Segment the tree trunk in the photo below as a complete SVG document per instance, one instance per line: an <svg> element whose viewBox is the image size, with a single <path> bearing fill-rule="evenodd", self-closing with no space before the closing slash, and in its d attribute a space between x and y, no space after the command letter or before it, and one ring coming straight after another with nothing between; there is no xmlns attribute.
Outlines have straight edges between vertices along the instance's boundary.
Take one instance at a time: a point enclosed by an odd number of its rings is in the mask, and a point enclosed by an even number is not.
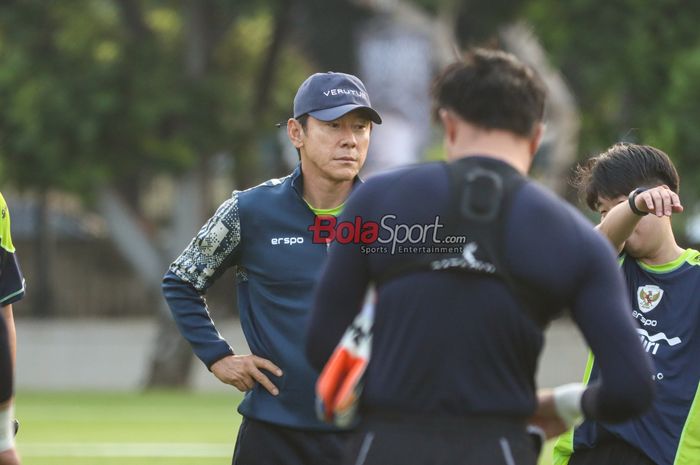
<svg viewBox="0 0 700 465"><path fill-rule="evenodd" d="M184 386L188 384L192 366L193 354L189 345L180 333L175 324L165 300L160 298L161 305L157 317L157 332L150 363L150 368L146 383L147 388L175 386ZM165 249L167 258L163 260L156 288L160 290L160 279L167 269L169 262L179 255L196 233L203 223L204 201L204 177L200 172L194 171L183 176L177 181L178 187L174 220Z"/></svg>
<svg viewBox="0 0 700 465"><path fill-rule="evenodd" d="M169 387L188 387L192 370L193 354L190 346L180 333L170 313L166 302L161 298L162 304L159 308L157 319L157 332L150 360L150 367L145 384L146 389Z"/></svg>
<svg viewBox="0 0 700 465"><path fill-rule="evenodd" d="M104 188L100 193L99 200L100 212L107 222L111 237L120 253L128 262L147 288L151 289L160 296L160 283L170 260L177 256L195 233L199 225L201 208L197 177L195 174L184 177L178 184L177 213L172 233L168 235L169 241L162 250L146 233L140 226L143 222L128 206L115 189ZM192 365L193 355L188 343L179 333L164 299L159 297L156 312L157 332L151 357L150 368L145 383L147 387L160 387L187 386Z"/></svg>
<svg viewBox="0 0 700 465"><path fill-rule="evenodd" d="M548 92L546 115L547 128L543 142L543 146L547 147L546 159L539 164L541 168L537 174L541 178L543 183L562 196L566 195L568 175L568 171L576 158L580 125L579 115L574 97L563 78L560 72L551 66L541 45L529 28L522 24L513 24L503 29L500 34L506 49L534 68L540 75L544 81Z"/></svg>
<svg viewBox="0 0 700 465"><path fill-rule="evenodd" d="M160 299L162 305L157 318L157 332L151 357L150 368L146 383L147 388L174 386L184 386L188 384L192 367L193 355L189 345L179 332L163 299ZM168 257L163 263L157 286L160 290L160 279L167 268L167 262L175 258L189 242L201 225L206 207L207 192L206 177L206 156L203 156L195 169L178 180L178 198L175 205L173 226L169 244L165 252ZM183 0L183 8L185 20L186 38L184 58L185 64L184 69L187 79L198 80L204 76L208 63L208 54L211 46L208 33L206 8L212 8L211 1Z"/></svg>
<svg viewBox="0 0 700 465"><path fill-rule="evenodd" d="M294 4L293 0L279 0L275 3L274 24L271 39L267 47L265 55L256 73L254 96L251 102L249 125L246 138L242 143L236 158L235 182L241 189L257 183L270 176L270 172L275 176L282 175L287 168L281 155L276 161L266 166L261 161L261 157L255 155L251 156L255 149L255 145L258 140L260 128L266 126L271 127L271 121L266 120L269 98L276 81L279 59L290 32L292 21L290 17Z"/></svg>

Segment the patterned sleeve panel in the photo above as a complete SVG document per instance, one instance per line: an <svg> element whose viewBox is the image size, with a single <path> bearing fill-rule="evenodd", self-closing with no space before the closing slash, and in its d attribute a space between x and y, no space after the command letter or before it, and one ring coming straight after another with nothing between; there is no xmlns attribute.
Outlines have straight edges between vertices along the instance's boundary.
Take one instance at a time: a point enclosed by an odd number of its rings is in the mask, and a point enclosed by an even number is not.
<svg viewBox="0 0 700 465"><path fill-rule="evenodd" d="M198 292L204 292L230 265L235 264L241 239L241 233L238 198L238 192L234 192L231 198L221 205L211 219L203 226L195 237L179 257L170 265L170 270L181 279L193 285Z"/></svg>

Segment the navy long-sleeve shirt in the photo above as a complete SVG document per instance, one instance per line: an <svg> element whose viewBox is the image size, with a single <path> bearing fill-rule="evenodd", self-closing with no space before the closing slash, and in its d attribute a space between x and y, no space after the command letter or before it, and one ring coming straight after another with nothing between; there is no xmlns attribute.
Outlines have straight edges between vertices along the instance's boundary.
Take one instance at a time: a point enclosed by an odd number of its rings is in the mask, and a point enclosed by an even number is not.
<svg viewBox="0 0 700 465"><path fill-rule="evenodd" d="M532 320L507 284L494 276L448 272L423 271L402 275L378 287L371 357L360 405L363 410L454 415L486 414L530 417L536 406L534 377L543 342L542 329ZM601 381L587 389L582 400L586 417L620 420L641 412L652 399L650 362L640 345L629 313L629 303L611 246L579 212L533 182L527 182L515 192L506 225L504 257L511 276L543 297L544 313L553 318L566 306L597 358L602 374ZM367 286L381 277L387 270L411 259L410 253L368 250L365 244L333 244L318 289L307 338L307 355L316 369L322 369L345 329L359 311ZM384 224L427 225L447 216L450 202L446 165L438 163L413 167L373 178L355 191L338 221L380 221L388 215L396 216Z"/></svg>

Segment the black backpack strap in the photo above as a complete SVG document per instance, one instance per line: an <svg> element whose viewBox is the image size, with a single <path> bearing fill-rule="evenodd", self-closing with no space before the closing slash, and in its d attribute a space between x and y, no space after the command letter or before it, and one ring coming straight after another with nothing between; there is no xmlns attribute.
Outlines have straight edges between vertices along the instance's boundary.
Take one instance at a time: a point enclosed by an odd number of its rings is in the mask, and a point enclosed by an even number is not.
<svg viewBox="0 0 700 465"><path fill-rule="evenodd" d="M449 212L445 220L445 235L467 237L461 254L423 254L413 257L408 261L387 270L375 282L378 287L390 280L402 275L420 271L452 271L492 275L503 280L525 306L529 315L538 325L543 326L547 323L548 319L544 313L536 310L542 307L543 298L527 285L513 278L505 264L504 249L507 221L515 193L526 182L526 178L509 165L496 159L467 157L445 165L449 176L451 198Z"/></svg>
<svg viewBox="0 0 700 465"><path fill-rule="evenodd" d="M448 165L451 180L452 210L459 214L450 218L456 222L455 228L466 233L471 240L467 243L463 254L465 258L474 253L469 250L469 245L480 252L476 257L483 257L483 261L493 265L493 274L504 281L525 307L530 317L540 326L546 325L549 319L544 310L546 298L526 283L513 277L509 268L506 264L505 251L507 224L516 192L527 182L526 178L511 166L495 159L473 158L464 158Z"/></svg>

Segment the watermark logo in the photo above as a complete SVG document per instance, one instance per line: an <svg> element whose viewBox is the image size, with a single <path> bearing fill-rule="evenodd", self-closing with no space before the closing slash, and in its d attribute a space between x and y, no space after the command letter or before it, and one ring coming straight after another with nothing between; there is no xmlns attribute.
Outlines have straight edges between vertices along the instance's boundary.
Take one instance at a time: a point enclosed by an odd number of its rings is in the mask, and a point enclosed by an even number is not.
<svg viewBox="0 0 700 465"><path fill-rule="evenodd" d="M436 216L432 223L424 224L407 224L398 222L396 215L388 214L381 217L380 221L364 221L360 216L356 216L353 220L340 222L334 216L316 216L314 223L307 229L313 233L312 243L327 243L335 241L341 244L347 244L352 243L367 246L368 253L377 252L392 253L431 253L440 252L442 248L449 249L444 253L453 253L453 249L461 251L461 247L440 247L444 245L462 245L467 243L467 238L463 236L448 236L442 237L441 230L444 226L440 221L440 217Z"/></svg>

